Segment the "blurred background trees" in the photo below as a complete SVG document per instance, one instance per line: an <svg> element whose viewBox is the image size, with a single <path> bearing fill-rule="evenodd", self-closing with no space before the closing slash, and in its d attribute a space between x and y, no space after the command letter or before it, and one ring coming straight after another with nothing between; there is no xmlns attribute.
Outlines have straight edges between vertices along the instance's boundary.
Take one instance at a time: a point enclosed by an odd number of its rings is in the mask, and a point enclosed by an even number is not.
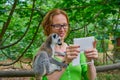
<svg viewBox="0 0 120 80"><path fill-rule="evenodd" d="M5 63L0 63L0 66L8 66L13 64L19 61L23 58L29 58L30 60L28 64L32 62L32 59L35 54L37 50L46 38L43 32L41 25L40 25L43 18L46 13L50 10L55 8L59 8L65 10L67 13L69 17L70 21L70 33L66 39L67 44L72 44L73 42L73 38L85 37L90 36L95 36L95 37L97 41L97 48L100 54L103 54L102 59L102 64L109 64L109 60L113 62L113 63L120 60L120 0L1 0L0 3L0 61L9 60L7 59L11 60L11 62ZM95 64L100 66L101 62L98 61L99 62ZM110 56L111 54L114 55L114 58ZM112 47L110 49L109 47L111 43ZM110 52L110 55L109 54L108 52Z"/></svg>

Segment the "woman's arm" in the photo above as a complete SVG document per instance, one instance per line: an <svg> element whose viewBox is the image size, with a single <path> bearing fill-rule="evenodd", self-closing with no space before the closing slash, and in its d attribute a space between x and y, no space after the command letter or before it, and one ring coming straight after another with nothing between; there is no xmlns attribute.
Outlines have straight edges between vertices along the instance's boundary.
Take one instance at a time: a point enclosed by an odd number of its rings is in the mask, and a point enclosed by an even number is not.
<svg viewBox="0 0 120 80"><path fill-rule="evenodd" d="M87 60L90 61L94 59L97 59L98 57L98 52L96 48L96 41L94 41L93 44L93 49L86 50L85 53ZM88 64L88 76L89 80L95 80L97 74L96 73L96 69L94 63L95 62Z"/></svg>
<svg viewBox="0 0 120 80"><path fill-rule="evenodd" d="M95 80L96 76L96 69L93 61L92 63L88 64L88 76L89 80ZM90 60L98 58L98 53L96 49L94 49L96 48L85 51L86 57L87 57L87 61L92 61Z"/></svg>
<svg viewBox="0 0 120 80"><path fill-rule="evenodd" d="M96 76L96 69L94 65L94 63L90 63L92 64L88 64L88 76L89 80L95 80Z"/></svg>

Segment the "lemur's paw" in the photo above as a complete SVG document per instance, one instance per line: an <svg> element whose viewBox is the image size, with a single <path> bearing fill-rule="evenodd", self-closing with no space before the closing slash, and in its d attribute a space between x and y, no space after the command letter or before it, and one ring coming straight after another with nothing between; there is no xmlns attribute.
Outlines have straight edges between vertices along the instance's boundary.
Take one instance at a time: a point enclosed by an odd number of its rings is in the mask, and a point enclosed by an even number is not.
<svg viewBox="0 0 120 80"><path fill-rule="evenodd" d="M60 66L59 67L58 65L57 70L62 70Z"/></svg>

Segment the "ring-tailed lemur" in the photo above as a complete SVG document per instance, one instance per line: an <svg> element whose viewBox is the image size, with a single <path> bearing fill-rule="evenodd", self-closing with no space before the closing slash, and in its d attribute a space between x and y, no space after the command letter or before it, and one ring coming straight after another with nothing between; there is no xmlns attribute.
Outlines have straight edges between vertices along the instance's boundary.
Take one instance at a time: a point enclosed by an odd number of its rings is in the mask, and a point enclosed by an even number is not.
<svg viewBox="0 0 120 80"><path fill-rule="evenodd" d="M35 74L37 80L40 80L41 76L52 73L53 72L56 70L60 70L63 68L61 67L66 67L67 65L63 63L58 61L55 59L54 60L55 53L54 49L55 45L61 45L62 44L61 39L59 35L55 33L51 34L50 36L48 36L47 40L43 43L34 59L33 64L33 70ZM59 55L63 55L65 54L61 54Z"/></svg>

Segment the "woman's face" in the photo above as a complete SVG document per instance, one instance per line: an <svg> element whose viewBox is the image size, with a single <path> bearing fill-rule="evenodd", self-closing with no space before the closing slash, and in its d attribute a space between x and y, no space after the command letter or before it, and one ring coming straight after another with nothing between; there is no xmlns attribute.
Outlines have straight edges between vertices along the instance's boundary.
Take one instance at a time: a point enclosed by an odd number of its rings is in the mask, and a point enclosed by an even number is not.
<svg viewBox="0 0 120 80"><path fill-rule="evenodd" d="M52 27L50 31L50 33L56 33L60 36L63 41L64 41L64 40L66 36L68 31L68 26L69 28L68 23L66 17L62 14L58 14L60 15L56 15L54 16L52 22L54 23L50 26Z"/></svg>

